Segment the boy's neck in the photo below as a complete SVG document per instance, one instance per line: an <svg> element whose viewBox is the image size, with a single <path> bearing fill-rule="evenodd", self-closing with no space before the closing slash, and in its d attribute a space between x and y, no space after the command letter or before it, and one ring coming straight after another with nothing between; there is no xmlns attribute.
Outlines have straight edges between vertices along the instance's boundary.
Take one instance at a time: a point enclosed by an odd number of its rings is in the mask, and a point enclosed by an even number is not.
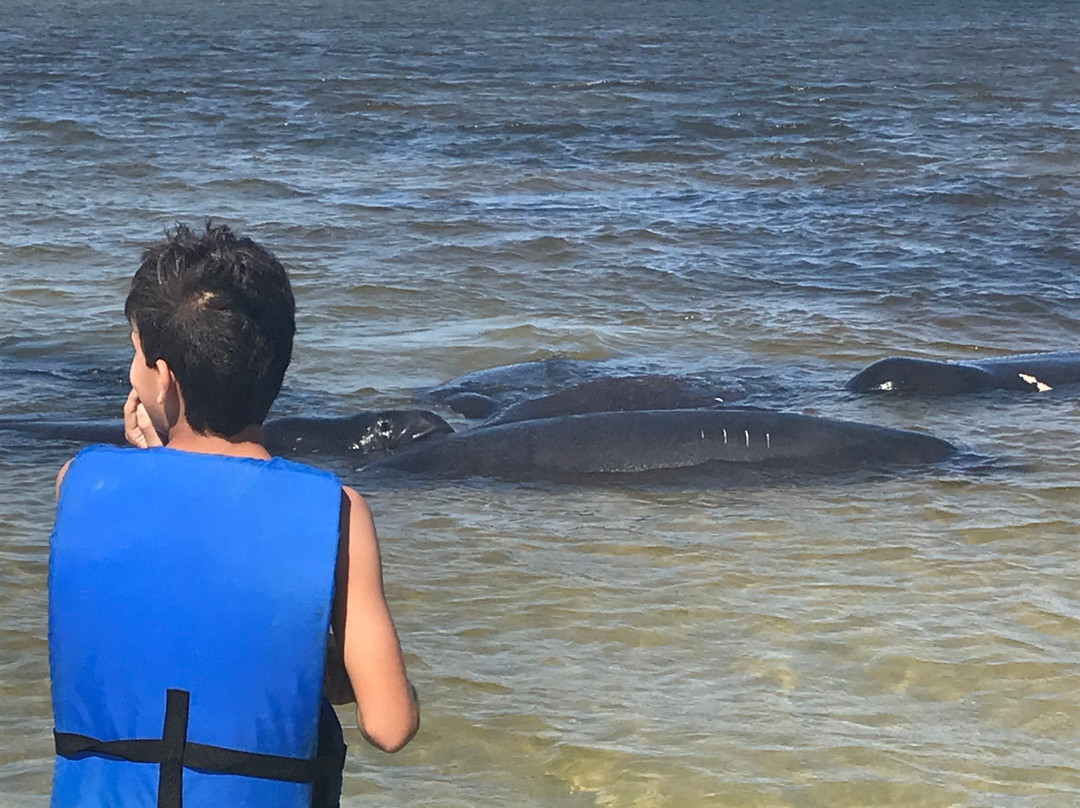
<svg viewBox="0 0 1080 808"><path fill-rule="evenodd" d="M261 424L252 424L237 434L228 437L208 432L200 433L193 430L186 422L182 420L171 427L167 444L169 448L182 451L261 459L272 458L263 445L263 432Z"/></svg>

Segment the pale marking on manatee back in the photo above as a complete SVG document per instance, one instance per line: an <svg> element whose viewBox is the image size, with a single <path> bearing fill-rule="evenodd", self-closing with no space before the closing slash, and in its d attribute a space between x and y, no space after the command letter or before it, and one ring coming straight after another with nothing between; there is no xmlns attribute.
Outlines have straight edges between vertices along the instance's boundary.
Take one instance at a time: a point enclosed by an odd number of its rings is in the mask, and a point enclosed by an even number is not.
<svg viewBox="0 0 1080 808"><path fill-rule="evenodd" d="M894 383L890 380L877 385L874 389L882 391L892 391L894 388Z"/></svg>
<svg viewBox="0 0 1080 808"><path fill-rule="evenodd" d="M728 441L728 437L726 428L723 428L722 431L724 444L727 445Z"/></svg>
<svg viewBox="0 0 1080 808"><path fill-rule="evenodd" d="M1024 382L1035 385L1038 392L1045 392L1054 389L1050 386L1040 381L1035 377L1031 375L1020 373L1019 376Z"/></svg>
<svg viewBox="0 0 1080 808"><path fill-rule="evenodd" d="M771 449L771 437L770 433L766 432L765 435L766 439L766 443L767 449Z"/></svg>
<svg viewBox="0 0 1080 808"><path fill-rule="evenodd" d="M748 430L744 430L745 444L746 448L749 448L750 442L750 438Z"/></svg>

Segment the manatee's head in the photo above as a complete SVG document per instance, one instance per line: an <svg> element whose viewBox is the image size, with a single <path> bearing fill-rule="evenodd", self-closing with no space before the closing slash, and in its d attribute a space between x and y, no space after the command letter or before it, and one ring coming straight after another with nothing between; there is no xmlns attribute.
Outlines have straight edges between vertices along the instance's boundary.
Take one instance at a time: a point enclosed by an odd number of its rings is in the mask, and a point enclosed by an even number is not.
<svg viewBox="0 0 1080 808"><path fill-rule="evenodd" d="M451 433L452 429L440 416L425 410L389 410L361 412L355 415L337 418L288 417L268 422L264 427L264 443L272 454L325 454L354 456L359 454L366 463L392 453L430 436Z"/></svg>
<svg viewBox="0 0 1080 808"><path fill-rule="evenodd" d="M979 367L957 363L901 357L891 357L875 362L853 377L846 385L847 389L861 393L871 393L886 392L919 395L947 395L976 392L991 389L997 384L993 375Z"/></svg>
<svg viewBox="0 0 1080 808"><path fill-rule="evenodd" d="M434 413L424 410L388 410L371 413L363 413L353 417L355 428L352 442L348 445L348 449L372 456L371 459L394 453L418 441L434 435L447 434L454 431L447 422Z"/></svg>

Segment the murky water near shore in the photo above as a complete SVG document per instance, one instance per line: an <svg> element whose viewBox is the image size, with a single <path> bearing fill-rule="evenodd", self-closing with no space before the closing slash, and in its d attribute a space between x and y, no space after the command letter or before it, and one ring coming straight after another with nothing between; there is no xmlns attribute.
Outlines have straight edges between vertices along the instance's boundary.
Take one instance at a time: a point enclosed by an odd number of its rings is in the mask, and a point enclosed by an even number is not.
<svg viewBox="0 0 1080 808"><path fill-rule="evenodd" d="M557 356L603 361L618 369L720 374L743 382L756 405L930 431L986 461L843 479L826 477L728 489L418 481L365 489L380 528L389 594L424 709L422 734L396 757L373 752L354 733L343 804L398 806L918 806L1073 807L1080 799L1079 410L1076 389L905 400L857 397L841 389L852 373L886 354L963 359L1075 347L1080 328L1080 29L1072 3L897 4L527 4L331 3L164 6L81 1L36 11L0 1L0 418L102 419L119 413L129 357L121 302L141 249L172 223L216 216L271 246L290 269L301 312L295 359L276 413L339 414L412 402L416 391L479 368ZM47 549L56 470L79 446L0 429L0 804L47 805L52 763L45 626ZM340 462L334 469L358 485L366 479Z"/></svg>

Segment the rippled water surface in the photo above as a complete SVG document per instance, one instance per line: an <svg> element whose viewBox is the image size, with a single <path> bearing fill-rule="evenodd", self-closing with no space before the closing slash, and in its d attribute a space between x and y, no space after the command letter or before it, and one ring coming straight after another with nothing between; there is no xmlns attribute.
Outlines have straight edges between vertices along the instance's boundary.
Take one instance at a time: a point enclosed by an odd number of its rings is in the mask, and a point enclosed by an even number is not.
<svg viewBox="0 0 1080 808"><path fill-rule="evenodd" d="M974 806L1060 808L1080 804L1080 581L1077 389L933 399L858 398L842 390L851 373L888 354L957 359L1075 348L1080 328L1080 20L1074 2L896 3L470 3L128 4L79 0L42 6L0 2L0 418L100 419L118 414L130 356L121 302L141 249L173 222L218 217L271 246L290 268L301 311L296 353L278 413L338 414L413 402L416 391L479 368L558 356L603 361L618 369L721 374L744 384L752 404L931 431L982 460L857 479L818 478L739 488L417 482L365 488L380 527L389 593L425 713L422 733L396 757L373 752L354 734L343 803L394 806ZM45 806L52 766L45 621L47 549L55 472L78 445L0 429L0 804ZM359 486L367 481L341 462L333 467Z"/></svg>

